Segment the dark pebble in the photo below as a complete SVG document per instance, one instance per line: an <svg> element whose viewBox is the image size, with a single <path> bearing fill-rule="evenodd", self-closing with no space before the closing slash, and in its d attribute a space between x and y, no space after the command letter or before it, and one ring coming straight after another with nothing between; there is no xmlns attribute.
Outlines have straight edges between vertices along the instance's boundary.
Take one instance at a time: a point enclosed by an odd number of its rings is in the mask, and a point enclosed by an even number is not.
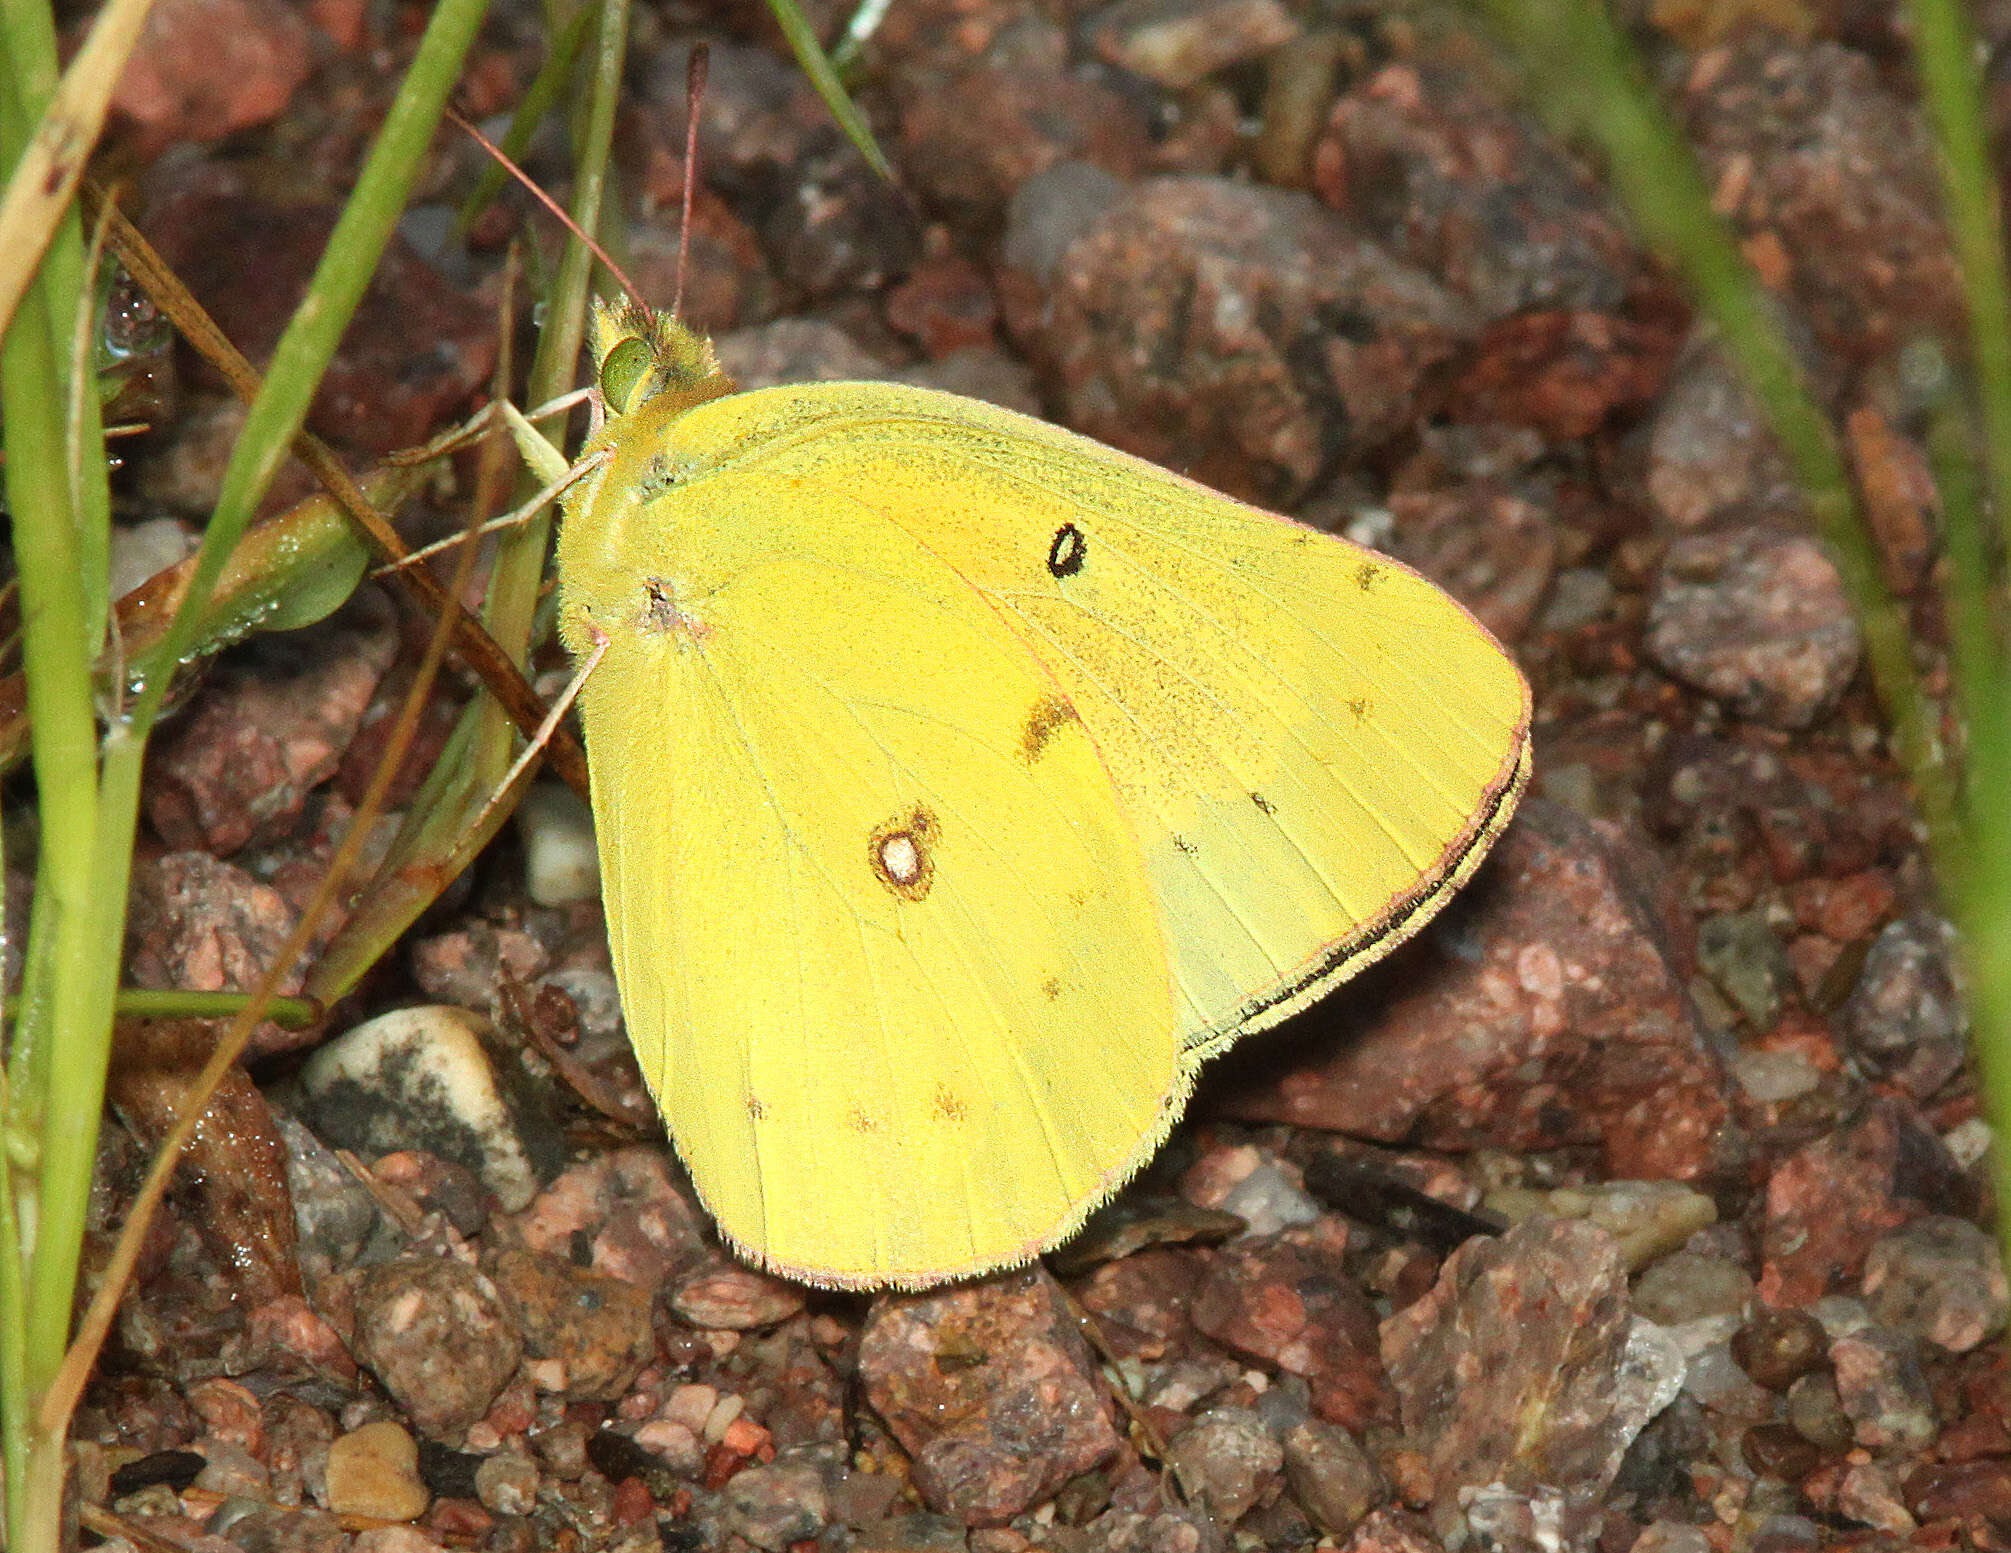
<svg viewBox="0 0 2011 1553"><path fill-rule="evenodd" d="M1798 1482L1816 1471L1823 1463L1823 1452L1788 1424L1767 1424L1748 1428L1742 1439L1742 1454L1747 1465L1759 1476Z"/></svg>
<svg viewBox="0 0 2011 1553"><path fill-rule="evenodd" d="M436 1498L472 1499L476 1497L475 1474L483 1459L480 1455L453 1449L432 1440L421 1438L418 1447L418 1468L421 1481Z"/></svg>
<svg viewBox="0 0 2011 1553"><path fill-rule="evenodd" d="M1783 1391L1803 1375L1821 1366L1827 1358L1828 1340L1820 1324L1803 1311L1759 1308L1730 1340L1732 1356L1749 1377L1768 1390Z"/></svg>
<svg viewBox="0 0 2011 1553"><path fill-rule="evenodd" d="M658 1498L665 1498L676 1491L678 1479L668 1470L662 1458L626 1435L612 1429L601 1429L588 1436L585 1451L588 1463L611 1482L619 1482L629 1478L639 1478Z"/></svg>
<svg viewBox="0 0 2011 1553"><path fill-rule="evenodd" d="M110 1488L114 1498L124 1497L157 1484L169 1484L178 1493L188 1488L207 1465L207 1459L199 1453L179 1450L165 1450L155 1452L121 1466L110 1475Z"/></svg>

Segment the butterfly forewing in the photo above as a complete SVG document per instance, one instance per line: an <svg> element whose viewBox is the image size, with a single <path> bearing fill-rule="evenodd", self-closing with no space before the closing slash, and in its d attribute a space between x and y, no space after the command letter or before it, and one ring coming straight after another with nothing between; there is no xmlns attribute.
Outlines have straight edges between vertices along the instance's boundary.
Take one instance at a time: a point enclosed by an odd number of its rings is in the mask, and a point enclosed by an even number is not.
<svg viewBox="0 0 2011 1553"><path fill-rule="evenodd" d="M1414 932L1477 861L1509 812L1527 771L1528 688L1511 660L1460 605L1390 559L1252 508L1048 425L953 396L889 385L827 384L759 391L700 408L676 430L721 450L717 478L798 492L809 510L857 509L936 558L1035 657L1053 692L1045 716L1079 721L1095 748L1148 870L1178 992L1181 1041L1196 1048L1275 1021ZM813 551L821 541L807 523L799 542Z"/></svg>
<svg viewBox="0 0 2011 1553"><path fill-rule="evenodd" d="M682 1155L725 1232L760 1262L818 1282L924 1284L1027 1258L1068 1231L1157 1144L1186 1093L1167 954L1144 863L1096 749L1079 723L1040 720L1056 698L1038 657L934 555L865 507L794 487L785 502L730 467L646 504L657 521L622 523L627 598L566 596L610 629L611 650L583 697L614 959L632 1038Z"/></svg>

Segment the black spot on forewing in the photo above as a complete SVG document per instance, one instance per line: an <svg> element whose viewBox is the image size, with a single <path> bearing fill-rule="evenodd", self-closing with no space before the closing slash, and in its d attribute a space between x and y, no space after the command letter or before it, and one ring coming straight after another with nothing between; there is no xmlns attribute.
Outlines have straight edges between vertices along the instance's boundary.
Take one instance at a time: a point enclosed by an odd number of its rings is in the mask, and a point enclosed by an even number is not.
<svg viewBox="0 0 2011 1553"><path fill-rule="evenodd" d="M1355 579L1359 587L1365 592L1371 590L1381 578L1386 569L1382 564L1372 561L1364 561L1357 568Z"/></svg>
<svg viewBox="0 0 2011 1553"><path fill-rule="evenodd" d="M1262 792L1253 792L1249 795L1254 806L1260 811L1268 815L1276 814L1275 806Z"/></svg>
<svg viewBox="0 0 2011 1553"><path fill-rule="evenodd" d="M1047 568L1052 576L1059 579L1075 575L1081 571L1086 559L1087 541L1081 530L1072 522L1059 528L1053 537L1047 559Z"/></svg>

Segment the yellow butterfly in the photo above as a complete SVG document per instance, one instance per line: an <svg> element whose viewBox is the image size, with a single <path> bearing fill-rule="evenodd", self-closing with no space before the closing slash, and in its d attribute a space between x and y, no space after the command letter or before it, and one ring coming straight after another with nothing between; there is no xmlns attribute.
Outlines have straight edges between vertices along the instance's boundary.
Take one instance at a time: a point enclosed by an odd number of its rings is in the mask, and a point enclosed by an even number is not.
<svg viewBox="0 0 2011 1553"><path fill-rule="evenodd" d="M1529 689L1510 657L1460 605L1403 566L1042 422L949 393L860 381L734 392L702 336L631 303L597 310L594 345L607 421L566 504L558 555L563 636L575 653L608 644L582 695L609 936L629 1033L679 1152L724 1235L756 1264L816 1285L921 1287L1027 1261L1068 1237L1150 1157L1171 1129L1204 1059L1305 1006L1415 933L1471 873L1510 815L1528 776Z"/></svg>

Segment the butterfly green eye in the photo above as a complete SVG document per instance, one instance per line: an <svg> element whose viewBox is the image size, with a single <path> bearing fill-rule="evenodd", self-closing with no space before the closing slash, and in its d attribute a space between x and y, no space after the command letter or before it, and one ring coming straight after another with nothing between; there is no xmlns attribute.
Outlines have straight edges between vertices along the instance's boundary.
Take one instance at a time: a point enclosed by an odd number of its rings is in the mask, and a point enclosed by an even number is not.
<svg viewBox="0 0 2011 1553"><path fill-rule="evenodd" d="M629 336L610 348L600 365L600 388L605 406L611 415L623 414L632 409L653 366L653 354L648 344L641 337Z"/></svg>

